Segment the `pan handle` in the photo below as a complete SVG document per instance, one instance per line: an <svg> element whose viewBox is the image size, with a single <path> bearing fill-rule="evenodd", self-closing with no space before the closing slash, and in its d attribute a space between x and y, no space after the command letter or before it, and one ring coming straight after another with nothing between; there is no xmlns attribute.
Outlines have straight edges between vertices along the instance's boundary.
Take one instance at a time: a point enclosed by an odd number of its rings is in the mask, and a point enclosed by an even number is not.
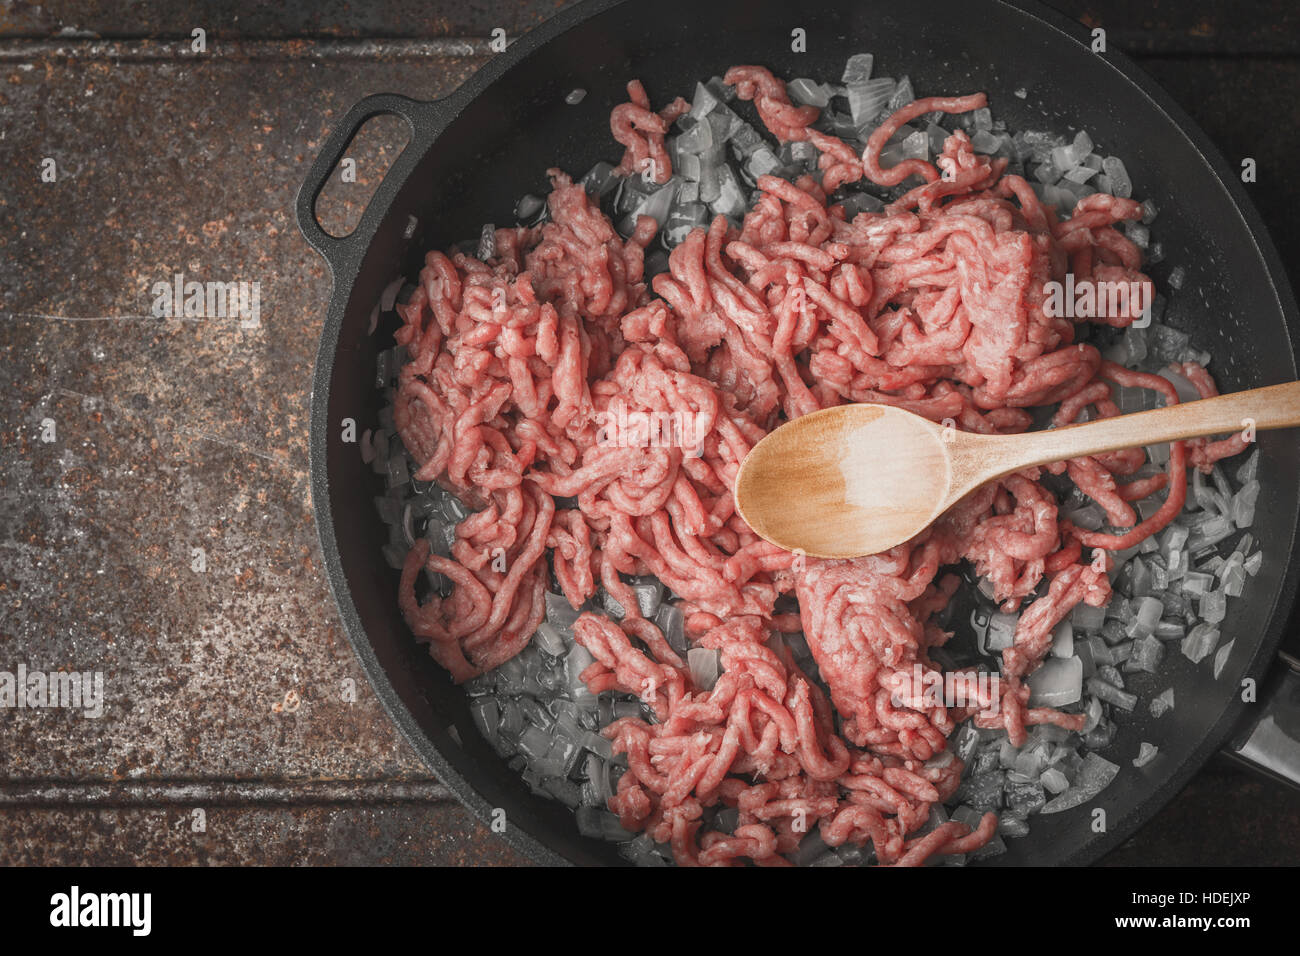
<svg viewBox="0 0 1300 956"><path fill-rule="evenodd" d="M1279 655L1279 662L1262 691L1257 712L1234 735L1224 752L1235 760L1300 788L1300 661L1285 653Z"/></svg>
<svg viewBox="0 0 1300 956"><path fill-rule="evenodd" d="M396 115L406 121L412 137L389 168L370 201L371 206L385 206L390 197L386 195L407 179L412 167L458 112L462 103L457 91L439 100L419 101L398 94L384 93L367 96L353 105L331 133L313 162L296 198L295 209L300 230L308 242L325 258L333 273L337 273L339 265L347 259L349 250L368 245L367 213L363 213L351 233L343 237L332 236L320 225L315 213L316 201L358 130L367 120L380 115Z"/></svg>

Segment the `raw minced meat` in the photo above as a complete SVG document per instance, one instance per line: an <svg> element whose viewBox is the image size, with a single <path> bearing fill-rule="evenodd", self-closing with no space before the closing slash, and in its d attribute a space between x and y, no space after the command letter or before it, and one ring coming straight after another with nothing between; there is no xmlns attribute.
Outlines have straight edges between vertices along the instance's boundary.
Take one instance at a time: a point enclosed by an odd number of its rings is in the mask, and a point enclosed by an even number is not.
<svg viewBox="0 0 1300 956"><path fill-rule="evenodd" d="M961 719L1004 729L1017 747L1035 722L1080 729L1086 716L1030 707L1024 679L1045 657L1055 625L1080 601L1099 607L1111 598L1105 563L1083 549L1126 549L1165 526L1184 504L1187 462L1203 467L1239 449L1234 440L1173 444L1166 475L1134 477L1145 455L1126 451L1055 464L1127 534L1114 535L1072 527L1033 468L979 489L918 538L882 554L850 561L807 560L762 541L737 515L730 488L747 450L783 421L844 402L885 402L969 431L1009 433L1029 429L1031 407L1057 405L1055 424L1118 413L1110 384L1156 390L1170 404L1179 398L1166 379L1117 366L1074 338L1074 320L1049 314L1044 286L1070 272L1076 287L1100 281L1148 284L1137 247L1114 226L1143 216L1137 201L1091 194L1063 222L1003 160L977 155L964 131L949 135L935 164L916 158L882 169L880 151L904 123L933 111L964 112L984 107L984 95L916 100L877 128L860 157L843 142L809 127L820 111L791 104L782 80L749 65L725 76L781 142L809 141L821 151L821 181L760 176L758 197L738 229L721 216L674 246L667 271L646 283L643 258L658 224L644 216L625 240L579 183L552 169L548 222L497 231L491 260L429 252L396 339L411 356L400 374L395 421L424 481L437 480L477 511L459 524L449 558L416 541L401 577L401 606L411 627L459 682L500 665L523 649L543 619L551 575L576 610L602 586L627 612L620 622L583 612L573 632L595 660L582 675L590 690L635 693L654 711L654 722L625 716L603 730L629 764L610 803L625 828L670 843L678 863L779 863L815 825L829 846L870 841L881 863L907 863L978 849L994 835L998 817L987 813L976 828L950 821L918 837L932 806L953 796L963 767L945 741ZM938 670L929 653L950 637L934 622L958 584L944 567L968 559L1009 610L1046 585L1020 616L995 699L948 708L898 696L904 675ZM723 672L708 691L692 685L691 670L639 607L624 575L655 575L677 596L693 646L718 650ZM671 176L664 136L685 101L654 112L639 82L609 124L626 151L619 173ZM885 209L848 218L827 192L864 177L880 185L920 182ZM830 696L800 670L780 634L803 631ZM608 427L631 416L677 423L676 441L659 440ZM719 803L738 809L735 832L697 834L704 809ZM419 603L414 584L424 568L445 575L455 590ZM1166 504L1139 524L1130 503L1168 487ZM1202 394L1214 394L1209 374L1194 364L1180 369ZM782 594L798 598L798 616L776 610ZM1128 311L1105 320L1122 327L1138 316Z"/></svg>

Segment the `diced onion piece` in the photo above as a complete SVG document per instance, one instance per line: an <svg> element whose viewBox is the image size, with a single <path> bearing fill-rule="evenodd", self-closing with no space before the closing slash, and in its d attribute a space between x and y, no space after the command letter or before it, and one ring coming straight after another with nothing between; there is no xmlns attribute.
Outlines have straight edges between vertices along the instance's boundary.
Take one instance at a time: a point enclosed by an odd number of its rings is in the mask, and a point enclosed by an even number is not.
<svg viewBox="0 0 1300 956"><path fill-rule="evenodd" d="M1190 631L1181 643L1181 652L1194 663L1198 663L1206 657L1217 646L1220 636L1219 629L1210 624L1200 623Z"/></svg>
<svg viewBox="0 0 1300 956"><path fill-rule="evenodd" d="M1213 664L1213 674L1216 679L1220 678L1231 652L1235 639L1220 647L1216 652Z"/></svg>
<svg viewBox="0 0 1300 956"><path fill-rule="evenodd" d="M1046 814L1058 812L1079 806L1101 793L1114 779L1120 769L1117 765L1090 751L1085 757L1073 787L1045 804L1039 812Z"/></svg>
<svg viewBox="0 0 1300 956"><path fill-rule="evenodd" d="M1066 658L1049 657L1025 680L1030 689L1030 706L1059 707L1079 701L1082 695L1083 677L1082 660L1073 656Z"/></svg>
<svg viewBox="0 0 1300 956"><path fill-rule="evenodd" d="M1139 752L1132 762L1134 767L1140 768L1151 762L1158 753L1158 748L1148 742L1144 741L1140 743Z"/></svg>
<svg viewBox="0 0 1300 956"><path fill-rule="evenodd" d="M1153 717L1158 718L1174 707L1174 692L1171 686L1156 697L1152 699L1149 705L1149 710Z"/></svg>
<svg viewBox="0 0 1300 956"><path fill-rule="evenodd" d="M698 648L692 648L687 653L687 662L692 682L700 690L711 690L721 673L720 656L720 651L716 649Z"/></svg>
<svg viewBox="0 0 1300 956"><path fill-rule="evenodd" d="M1058 623L1053 632L1051 655L1058 658L1068 658L1074 656L1073 628L1068 618Z"/></svg>

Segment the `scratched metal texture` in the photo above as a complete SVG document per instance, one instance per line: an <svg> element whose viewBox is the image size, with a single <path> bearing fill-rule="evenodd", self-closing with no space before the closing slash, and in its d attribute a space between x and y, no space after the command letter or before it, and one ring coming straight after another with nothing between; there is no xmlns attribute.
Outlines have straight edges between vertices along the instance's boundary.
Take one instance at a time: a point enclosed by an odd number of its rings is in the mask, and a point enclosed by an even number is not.
<svg viewBox="0 0 1300 956"><path fill-rule="evenodd" d="M312 360L330 289L325 267L299 237L289 207L303 172L335 121L360 96L389 89L424 99L449 92L489 56L486 39L497 26L513 36L563 5L550 2L295 4L223 4L219 23L205 3L108 4L7 4L0 16L0 667L104 672L107 704L100 720L58 711L0 711L0 863L335 863L516 864L525 862L461 810L396 734L351 657L324 582L307 487L307 411ZM1300 240L1291 224L1300 203L1288 156L1300 94L1300 26L1283 3L1245 3L1226 18L1209 2L1123 4L1116 1L1057 7L1085 22L1103 26L1179 99L1229 157L1255 156L1261 172L1253 194L1287 262L1300 261ZM1300 800L1294 791L1216 761L1106 863L1293 863L1300 859ZM261 327L245 330L237 320L155 319L151 286L178 273L194 279L261 283ZM357 183L332 182L323 207L341 222L356 216L397 147L378 138L357 151ZM209 53L193 55L185 41L194 25L208 30ZM57 183L39 181L45 157L56 160ZM54 421L56 441L40 440L46 419ZM203 549L206 571L193 571L195 548Z"/></svg>

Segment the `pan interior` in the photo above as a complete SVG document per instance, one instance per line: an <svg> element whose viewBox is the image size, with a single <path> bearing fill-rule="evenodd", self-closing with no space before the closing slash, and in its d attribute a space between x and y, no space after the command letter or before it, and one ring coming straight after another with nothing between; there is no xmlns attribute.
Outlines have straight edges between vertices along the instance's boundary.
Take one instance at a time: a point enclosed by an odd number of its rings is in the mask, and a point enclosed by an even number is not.
<svg viewBox="0 0 1300 956"><path fill-rule="evenodd" d="M1183 265L1188 281L1171 299L1166 320L1192 333L1194 344L1213 353L1212 371L1224 392L1287 381L1297 376L1286 320L1293 307L1270 246L1261 251L1252 231L1258 220L1242 213L1204 155L1204 138L1172 117L1111 61L1089 51L1082 28L1063 29L1009 4L944 1L906 5L833 2L796 10L769 0L709 3L662 0L609 7L583 22L581 7L513 47L470 85L477 94L423 157L385 208L370 208L356 235L374 238L355 268L336 272L337 348L325 356L328 390L317 394L313 428L314 482L333 580L351 637L385 704L433 768L481 815L504 808L509 839L545 861L617 862L613 847L579 837L568 809L533 796L473 729L464 696L413 639L396 607L397 576L379 557L386 533L368 503L383 487L336 425L346 417L373 428L379 403L372 382L375 356L392 338L366 334L373 304L399 270L413 279L426 250L478 235L482 222L509 223L518 196L546 193L548 166L579 176L600 159L616 161L621 151L609 135L608 112L625 98L626 80L640 77L656 106L735 64L760 63L782 76L837 81L848 54L873 52L878 75L910 76L919 95L988 92L993 112L1013 129L1088 130L1100 149L1123 158L1134 180L1134 196L1153 199L1160 211L1152 232L1165 248L1165 262L1149 270L1163 292L1170 267ZM1275 606L1291 599L1289 560L1296 521L1300 452L1291 432L1259 435L1261 493L1254 532L1268 558L1223 625L1223 642L1236 641L1221 680L1174 652L1159 675L1134 675L1129 686L1145 699L1172 685L1177 707L1156 721L1140 703L1105 754L1124 770L1095 805L1106 809L1106 834L1093 833L1091 816L1083 810L1035 818L1029 839L1010 841L1003 864L1052 864L1093 860L1168 799L1222 740L1240 703L1240 681L1249 673L1257 676L1282 627ZM1159 746L1160 758L1140 770L1129 765L1142 740ZM422 224L414 240L402 238L411 214ZM579 87L587 92L579 105L567 105L565 95ZM807 53L793 50L795 29L804 30Z"/></svg>

